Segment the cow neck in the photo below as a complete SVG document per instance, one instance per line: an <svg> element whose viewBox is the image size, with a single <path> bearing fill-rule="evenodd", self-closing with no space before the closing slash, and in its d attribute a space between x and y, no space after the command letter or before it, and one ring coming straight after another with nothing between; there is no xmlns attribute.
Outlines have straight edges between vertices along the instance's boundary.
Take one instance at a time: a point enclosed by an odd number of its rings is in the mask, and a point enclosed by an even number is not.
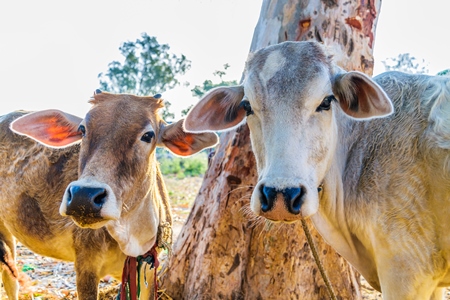
<svg viewBox="0 0 450 300"><path fill-rule="evenodd" d="M332 161L329 169L323 181L323 188L319 195L319 211L310 217L315 227L327 243L331 245L346 259L353 265L359 265L362 263L358 261L357 248L353 235L350 230L351 226L344 212L350 211L353 204L350 198L354 196L351 191L353 188L346 185L346 190L344 190L345 174L348 164L353 162L348 160L348 156L356 142L356 138L352 134L354 127L358 125L358 121L353 120L345 116L341 115L341 119L336 121L339 127L337 140L339 141Z"/></svg>
<svg viewBox="0 0 450 300"><path fill-rule="evenodd" d="M150 250L144 254L137 257L127 256L124 265L122 276L122 283L120 291L120 300L137 300L137 298L140 293L140 274L139 270L146 267L147 265L154 269L154 299L158 300L158 293L157 270L159 266L158 256L158 252L165 248L170 253L172 241L172 218L170 210L170 205L166 188L158 164L155 163L155 168L151 170L151 174L149 179L151 183L151 187L147 196L159 203L159 223L156 242Z"/></svg>
<svg viewBox="0 0 450 300"><path fill-rule="evenodd" d="M304 231L306 237L311 251L313 255L315 261L323 280L325 284L331 300L337 300L334 290L328 277L326 273L322 263L320 260L318 253L317 248L313 240L310 232L306 222L304 218L301 218L302 227Z"/></svg>

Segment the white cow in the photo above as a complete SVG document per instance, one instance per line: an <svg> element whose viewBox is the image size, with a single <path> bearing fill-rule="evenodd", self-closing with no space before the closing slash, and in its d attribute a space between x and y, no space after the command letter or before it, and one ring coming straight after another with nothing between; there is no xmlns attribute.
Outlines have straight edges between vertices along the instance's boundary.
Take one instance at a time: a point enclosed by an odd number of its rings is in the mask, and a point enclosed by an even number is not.
<svg viewBox="0 0 450 300"><path fill-rule="evenodd" d="M323 237L365 277L372 286L383 293L384 299L442 299L445 286L450 285L450 92L450 78L389 72L372 79L359 72L345 72L334 65L323 46L314 42L286 42L265 48L253 54L247 62L244 82L241 86L217 88L204 97L191 111L184 124L186 130L194 132L225 130L240 124L245 118L250 129L253 150L256 156L259 179L251 197L251 208L254 213L273 221L291 222L309 216Z"/></svg>

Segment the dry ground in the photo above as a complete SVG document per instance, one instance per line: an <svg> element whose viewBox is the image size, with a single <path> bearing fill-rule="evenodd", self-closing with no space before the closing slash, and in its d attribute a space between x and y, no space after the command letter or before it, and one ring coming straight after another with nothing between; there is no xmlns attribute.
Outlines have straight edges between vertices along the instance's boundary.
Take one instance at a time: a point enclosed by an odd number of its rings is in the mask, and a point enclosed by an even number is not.
<svg viewBox="0 0 450 300"><path fill-rule="evenodd" d="M37 255L19 244L17 263L22 272L24 279L24 284L21 288L20 299L34 299L38 300L55 299L76 299L75 276L73 264L54 260L50 258ZM174 219L174 235L178 234L188 215L193 202L202 182L202 178L196 177L187 177L181 180L171 177L166 177L165 180L170 196L172 204ZM119 282L111 278L105 278L101 283L101 299L115 299L116 293L118 288ZM369 300L382 299L380 293L371 288L362 278L363 289L362 287L363 299ZM7 299L3 290L1 300ZM447 293L447 299L450 299L450 289Z"/></svg>
<svg viewBox="0 0 450 300"><path fill-rule="evenodd" d="M38 300L57 299L76 299L76 288L75 275L73 263L58 261L51 258L36 255L25 247L19 244L17 248L17 264L19 269L22 270L23 283L20 290L20 299L34 299ZM187 177L183 180L179 180L173 177L165 177L165 181L168 189L171 201L174 220L174 234L178 234L186 219L189 213L191 205L200 187L202 181L202 177ZM119 285L118 281L111 278L104 278L100 284L101 292L101 299L115 299L117 289ZM1 300L8 299L5 295L3 288L0 290Z"/></svg>

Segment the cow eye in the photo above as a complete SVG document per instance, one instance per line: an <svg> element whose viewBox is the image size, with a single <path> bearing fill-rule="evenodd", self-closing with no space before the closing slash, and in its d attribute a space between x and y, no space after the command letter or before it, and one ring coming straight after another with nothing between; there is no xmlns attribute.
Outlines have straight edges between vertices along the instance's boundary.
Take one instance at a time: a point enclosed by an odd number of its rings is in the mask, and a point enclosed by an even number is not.
<svg viewBox="0 0 450 300"><path fill-rule="evenodd" d="M331 107L331 103L336 100L334 96L332 95L328 95L330 96L325 97L319 106L317 107L316 112L326 111L330 109Z"/></svg>
<svg viewBox="0 0 450 300"><path fill-rule="evenodd" d="M78 129L79 133L80 131L83 137L86 135L86 130L84 125L79 125Z"/></svg>
<svg viewBox="0 0 450 300"><path fill-rule="evenodd" d="M252 115L254 113L252 109L249 101L248 100L245 100L241 101L240 105L246 112L246 116Z"/></svg>
<svg viewBox="0 0 450 300"><path fill-rule="evenodd" d="M141 141L143 141L147 143L149 143L153 140L151 139L154 138L155 134L153 131L149 131L149 132L144 133L141 138Z"/></svg>

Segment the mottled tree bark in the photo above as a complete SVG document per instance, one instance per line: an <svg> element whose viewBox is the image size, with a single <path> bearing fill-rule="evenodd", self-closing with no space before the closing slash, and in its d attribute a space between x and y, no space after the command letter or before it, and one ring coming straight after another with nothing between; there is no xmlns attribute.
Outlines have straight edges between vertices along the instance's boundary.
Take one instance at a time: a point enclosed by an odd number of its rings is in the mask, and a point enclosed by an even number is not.
<svg viewBox="0 0 450 300"><path fill-rule="evenodd" d="M313 259L300 224L270 224L252 215L249 208L250 195L257 180L256 164L251 149L248 127L244 125L235 130L222 134L220 143L206 175L189 217L174 246L173 254L161 279L166 293L175 299L328 299L327 291ZM351 0L347 1L329 0L265 0L262 5L261 14L254 33L251 51L287 40L317 40L327 45L334 54L336 63L345 69L359 70L371 76L373 68L373 48L376 23L381 4L380 0ZM326 245L308 220L322 260L339 299L360 299L359 276L330 246Z"/></svg>

